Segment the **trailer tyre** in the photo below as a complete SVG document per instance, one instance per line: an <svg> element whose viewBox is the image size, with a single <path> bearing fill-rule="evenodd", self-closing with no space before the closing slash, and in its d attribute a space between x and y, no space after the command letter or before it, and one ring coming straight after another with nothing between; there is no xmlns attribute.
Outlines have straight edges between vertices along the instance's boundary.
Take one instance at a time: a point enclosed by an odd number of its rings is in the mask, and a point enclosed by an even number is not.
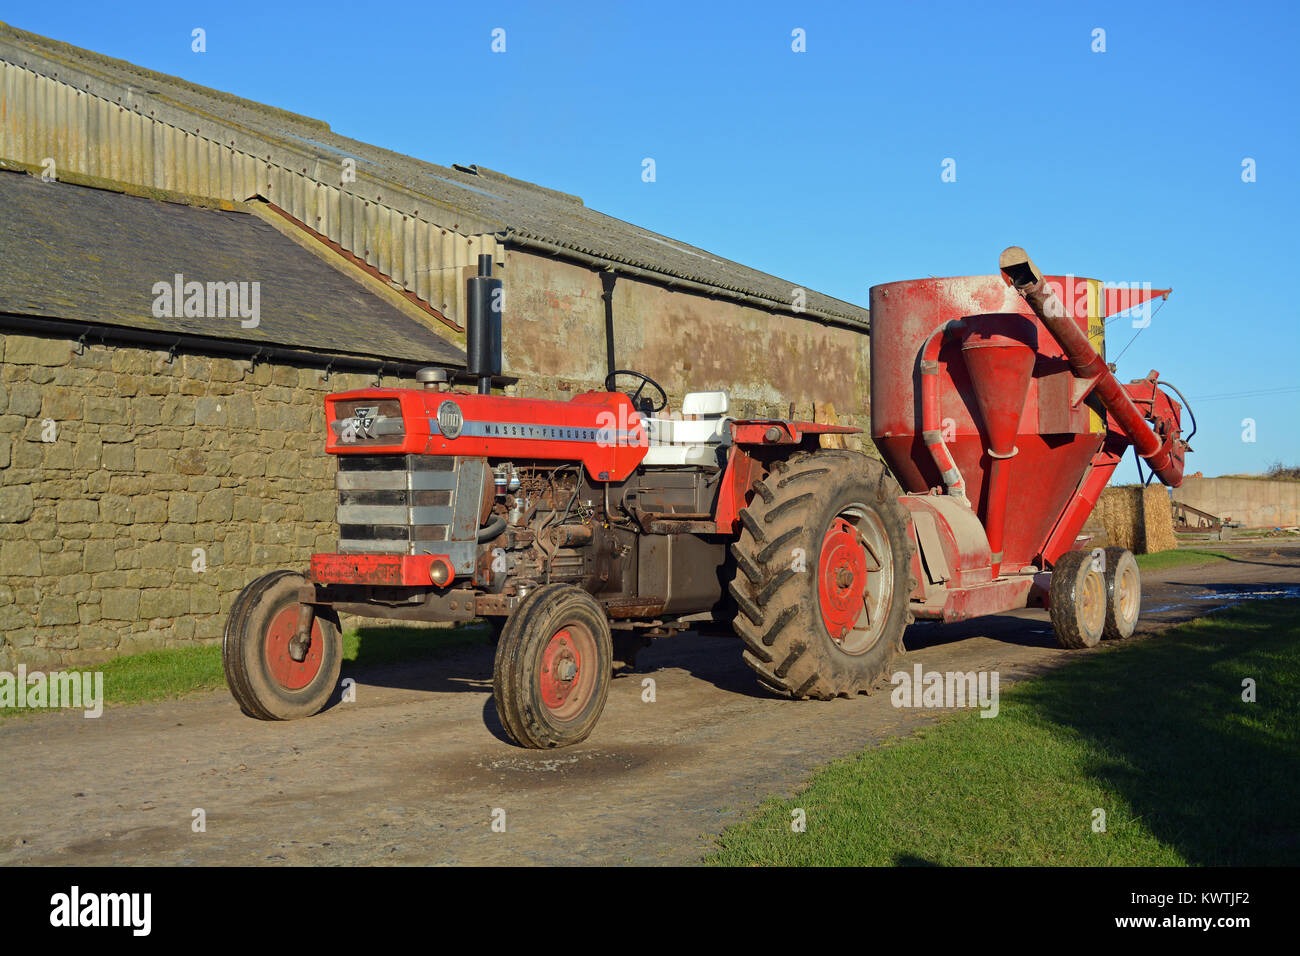
<svg viewBox="0 0 1300 956"><path fill-rule="evenodd" d="M903 632L910 621L911 563L914 550L898 485L880 461L850 450L821 449L775 463L767 477L756 483L753 500L740 514L742 530L732 549L738 570L730 588L738 608L733 627L745 644L744 659L765 686L794 698L832 699L875 690L901 648Z"/></svg>
<svg viewBox="0 0 1300 956"><path fill-rule="evenodd" d="M543 749L567 746L580 742L591 733L605 706L612 676L613 656L610 625L602 608L587 592L568 584L552 584L538 588L525 597L504 624L495 658L493 691L498 715L507 734L522 747Z"/></svg>
<svg viewBox="0 0 1300 956"><path fill-rule="evenodd" d="M1092 553L1083 551L1070 551L1059 557L1052 570L1049 594L1049 612L1058 644L1063 648L1074 649L1094 647L1100 642L1104 631L1107 614L1106 586L1103 573L1095 567Z"/></svg>
<svg viewBox="0 0 1300 956"><path fill-rule="evenodd" d="M306 581L298 571L276 571L253 581L237 596L224 630L222 646L223 667L229 689L245 714L262 720L288 720L310 716L322 710L336 689L341 666L342 650L338 620L322 609L313 617L312 638L304 661L294 661L287 648L296 633L299 609L298 591Z"/></svg>
<svg viewBox="0 0 1300 956"><path fill-rule="evenodd" d="M1134 556L1128 549L1117 547L1105 548L1105 565L1104 578L1106 594L1106 612L1103 640L1123 640L1131 637L1136 629L1141 609L1141 584L1140 571Z"/></svg>

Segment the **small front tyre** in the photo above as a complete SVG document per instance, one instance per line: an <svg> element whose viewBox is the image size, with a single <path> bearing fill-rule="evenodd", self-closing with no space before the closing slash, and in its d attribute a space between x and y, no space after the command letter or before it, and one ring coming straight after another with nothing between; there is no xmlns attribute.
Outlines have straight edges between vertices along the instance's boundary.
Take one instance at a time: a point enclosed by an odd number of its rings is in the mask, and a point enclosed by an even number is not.
<svg viewBox="0 0 1300 956"><path fill-rule="evenodd" d="M538 750L574 745L590 735L605 706L612 676L613 656L610 625L602 607L587 593L572 585L551 584L536 589L524 598L507 621L499 640L494 667L494 698L498 715L507 734L521 746Z"/></svg>
<svg viewBox="0 0 1300 956"><path fill-rule="evenodd" d="M342 657L341 638L337 622L318 612L314 617L309 645L303 660L295 661L288 646L296 634L300 610L299 591L306 579L294 571L276 571L259 578L244 589L234 603L223 634L222 655L227 684L240 707L247 715L264 720L290 720L314 715L327 704L338 683Z"/></svg>

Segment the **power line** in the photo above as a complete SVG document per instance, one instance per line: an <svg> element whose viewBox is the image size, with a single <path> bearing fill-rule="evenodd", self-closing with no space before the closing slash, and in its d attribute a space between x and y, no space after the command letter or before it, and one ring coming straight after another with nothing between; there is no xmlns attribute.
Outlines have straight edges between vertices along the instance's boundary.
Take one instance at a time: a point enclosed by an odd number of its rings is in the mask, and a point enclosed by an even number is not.
<svg viewBox="0 0 1300 956"><path fill-rule="evenodd" d="M1288 386L1279 388L1245 391L1230 393L1221 393L1213 395L1195 396L1197 401L1210 401L1236 399L1242 398L1286 394L1300 392L1300 386Z"/></svg>

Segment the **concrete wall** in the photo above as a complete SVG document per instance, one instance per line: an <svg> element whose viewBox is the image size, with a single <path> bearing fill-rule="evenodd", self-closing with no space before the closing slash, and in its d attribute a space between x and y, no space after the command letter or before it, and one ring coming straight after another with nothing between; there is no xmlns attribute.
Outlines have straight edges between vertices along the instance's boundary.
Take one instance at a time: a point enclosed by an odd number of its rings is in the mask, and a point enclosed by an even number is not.
<svg viewBox="0 0 1300 956"><path fill-rule="evenodd" d="M1187 478L1181 487L1173 491L1173 500L1232 522L1255 528L1300 525L1300 482L1244 478Z"/></svg>
<svg viewBox="0 0 1300 956"><path fill-rule="evenodd" d="M0 344L0 671L20 663L47 668L95 662L123 653L219 640L227 613L240 589L260 574L280 568L305 568L311 552L336 549L334 458L323 453L324 394L374 383L374 375L334 373L326 384L320 370L181 354L169 365L167 352L88 345L80 356L69 341L4 334ZM195 548L203 548L204 568L196 571ZM389 378L384 384L414 385Z"/></svg>
<svg viewBox="0 0 1300 956"><path fill-rule="evenodd" d="M639 370L660 382L669 393L671 409L678 409L685 391L728 390L733 416L787 417L793 402L797 418L869 427L869 341L866 334L791 315L780 315L725 300L670 290L656 284L620 277L614 287L613 312L617 366ZM506 373L521 378L515 394L562 398L572 392L599 387L606 370L605 311L599 274L591 269L511 249L505 267L504 364ZM875 452L866 434L848 444Z"/></svg>

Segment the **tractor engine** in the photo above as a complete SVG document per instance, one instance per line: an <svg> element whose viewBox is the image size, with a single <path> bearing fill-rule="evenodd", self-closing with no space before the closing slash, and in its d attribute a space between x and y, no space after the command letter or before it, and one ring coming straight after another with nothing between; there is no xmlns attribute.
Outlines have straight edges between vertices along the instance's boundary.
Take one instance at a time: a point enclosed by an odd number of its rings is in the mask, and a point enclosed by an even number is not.
<svg viewBox="0 0 1300 956"><path fill-rule="evenodd" d="M503 462L494 467L496 498L493 521L504 525L504 535L490 544L480 561L487 568L477 582L490 593L520 597L537 584L570 583L615 604L614 611L641 617L666 614L716 603L721 597L720 582L684 572L700 560L715 563L725 560L725 544L701 539L678 541L675 546L641 547L644 536L639 516L664 513L699 518L709 515L717 489L717 473L644 470L622 482L593 484L580 466L539 462ZM673 576L670 561L677 562L677 574ZM485 610L493 607L492 599L485 599Z"/></svg>
<svg viewBox="0 0 1300 956"><path fill-rule="evenodd" d="M327 397L329 430L326 449L337 456L339 546L337 552L312 556L312 600L344 612L403 619L462 621L477 617L504 617L535 587L556 583L575 585L599 599L612 620L654 620L689 613L706 620L724 597L720 575L691 572L727 562L726 537L716 533L713 515L720 488L721 458L714 450L715 465L639 466L648 449L645 421L624 394L602 392L580 395L566 403L444 391L434 375L424 391L371 389ZM666 523L681 533L665 535Z"/></svg>

